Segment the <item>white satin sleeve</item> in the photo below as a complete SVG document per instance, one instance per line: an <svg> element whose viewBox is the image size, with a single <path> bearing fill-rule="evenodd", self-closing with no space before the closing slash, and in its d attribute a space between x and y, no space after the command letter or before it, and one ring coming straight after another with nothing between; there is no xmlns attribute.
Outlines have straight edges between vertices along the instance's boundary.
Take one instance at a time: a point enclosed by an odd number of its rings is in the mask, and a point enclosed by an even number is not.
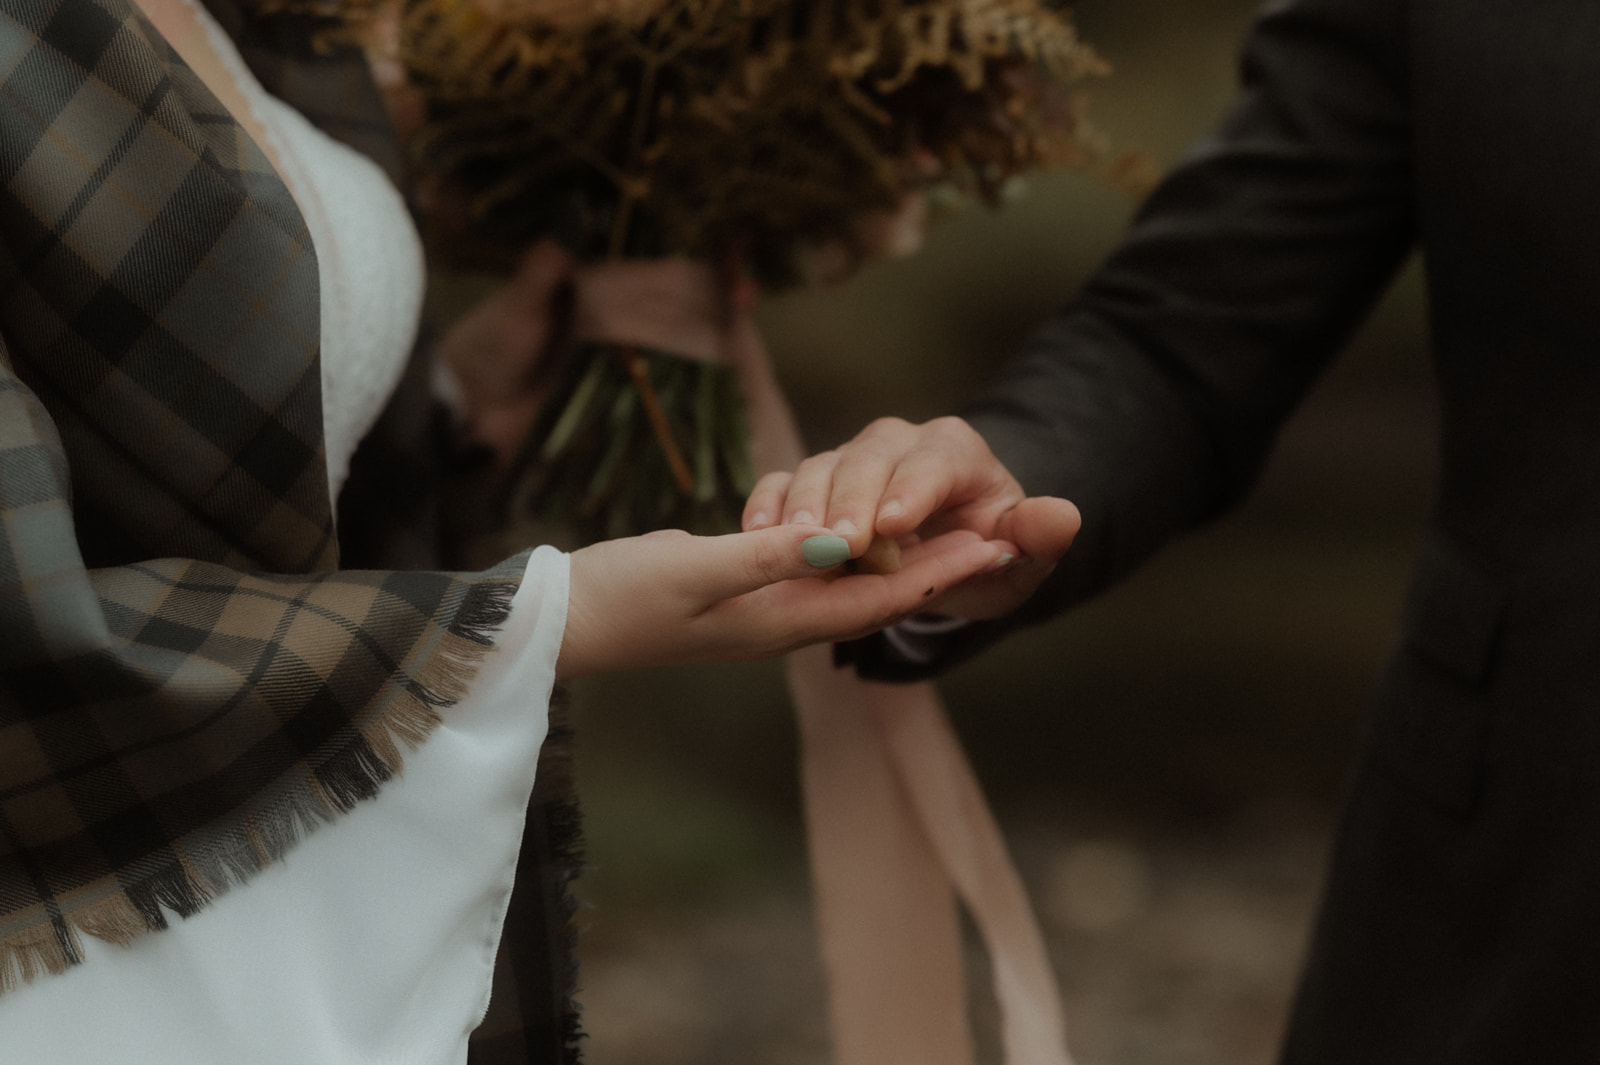
<svg viewBox="0 0 1600 1065"><path fill-rule="evenodd" d="M373 799L310 834L279 861L196 915L124 948L89 939L85 964L0 995L0 1061L84 1065L463 1065L468 1035L484 1016L538 754L547 732L549 699L567 612L569 556L546 546L534 551L495 650L485 658L467 698L444 712L444 722Z"/></svg>

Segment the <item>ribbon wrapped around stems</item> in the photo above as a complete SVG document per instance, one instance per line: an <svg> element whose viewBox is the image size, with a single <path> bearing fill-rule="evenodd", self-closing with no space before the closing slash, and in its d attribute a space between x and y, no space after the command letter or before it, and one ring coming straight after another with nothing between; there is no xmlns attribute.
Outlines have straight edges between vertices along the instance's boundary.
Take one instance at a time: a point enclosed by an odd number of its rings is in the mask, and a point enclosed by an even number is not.
<svg viewBox="0 0 1600 1065"><path fill-rule="evenodd" d="M1027 894L933 684L877 685L833 665L828 647L814 647L789 656L787 674L801 737L801 771L817 919L837 1065L970 1065L974 1057L957 901L965 906L989 957L1006 1065L1070 1065L1057 986ZM746 401L753 463L760 472L793 468L805 455L798 429L751 316L751 290L722 283L710 267L682 260L620 261L587 267L579 283L575 331L580 338L637 344L733 366Z"/></svg>

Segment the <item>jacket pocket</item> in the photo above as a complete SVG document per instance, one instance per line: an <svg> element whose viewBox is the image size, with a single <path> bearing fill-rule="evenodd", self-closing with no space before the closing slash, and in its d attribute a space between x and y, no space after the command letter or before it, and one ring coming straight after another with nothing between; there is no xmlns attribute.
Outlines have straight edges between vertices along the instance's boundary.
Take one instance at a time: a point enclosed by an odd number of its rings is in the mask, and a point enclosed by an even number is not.
<svg viewBox="0 0 1600 1065"><path fill-rule="evenodd" d="M1407 602L1400 645L1389 667L1378 698L1371 736L1374 759L1393 780L1455 817L1468 817L1475 807L1481 787L1491 713L1496 658L1509 604L1509 595L1474 559L1437 534L1422 550Z"/></svg>

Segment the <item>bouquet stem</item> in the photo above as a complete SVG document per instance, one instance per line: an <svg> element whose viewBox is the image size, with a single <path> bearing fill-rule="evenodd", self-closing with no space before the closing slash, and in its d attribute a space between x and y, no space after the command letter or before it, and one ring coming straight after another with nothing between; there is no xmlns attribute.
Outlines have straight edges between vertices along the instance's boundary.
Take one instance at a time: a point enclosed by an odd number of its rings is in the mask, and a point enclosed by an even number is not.
<svg viewBox="0 0 1600 1065"><path fill-rule="evenodd" d="M618 350L618 355L629 375L656 440L660 446L677 487L685 496L695 493L695 479L674 438L670 422L651 380L646 362L635 348L623 347Z"/></svg>

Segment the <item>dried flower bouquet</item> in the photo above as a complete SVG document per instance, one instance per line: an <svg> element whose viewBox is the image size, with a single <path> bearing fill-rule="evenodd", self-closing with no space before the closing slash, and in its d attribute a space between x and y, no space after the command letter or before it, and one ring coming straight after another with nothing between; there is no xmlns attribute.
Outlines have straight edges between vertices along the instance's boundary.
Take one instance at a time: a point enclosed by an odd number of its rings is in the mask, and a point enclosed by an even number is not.
<svg viewBox="0 0 1600 1065"><path fill-rule="evenodd" d="M1096 153L1078 113L1081 85L1105 68L1050 0L402 0L396 45L399 60L427 100L427 121L417 140L419 165L466 195L481 231L517 245L551 234L585 258L694 256L771 290L810 280L824 261L835 276L877 251L874 225L929 190L946 188L993 204L1016 176L1045 167L1089 165ZM573 521L591 538L672 525L705 531L730 523L751 484L737 387L728 368L623 346L590 346L573 352L516 469L519 495L543 515ZM383 7L382 0L260 0L359 19Z"/></svg>

